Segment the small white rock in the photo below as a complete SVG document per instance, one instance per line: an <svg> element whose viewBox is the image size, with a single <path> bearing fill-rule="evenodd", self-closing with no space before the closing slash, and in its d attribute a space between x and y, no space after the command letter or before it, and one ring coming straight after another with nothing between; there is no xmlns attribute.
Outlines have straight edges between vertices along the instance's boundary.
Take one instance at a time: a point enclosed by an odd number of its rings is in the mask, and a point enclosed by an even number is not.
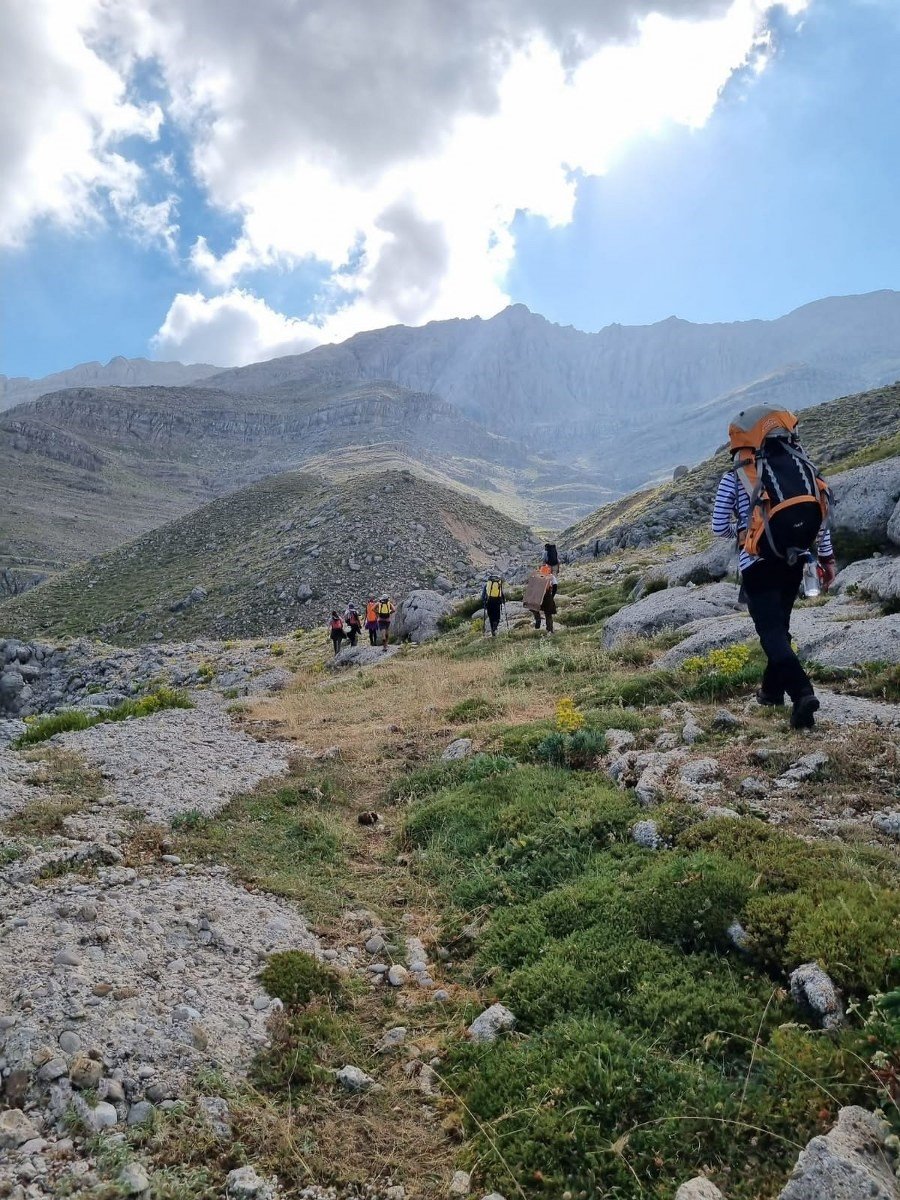
<svg viewBox="0 0 900 1200"><path fill-rule="evenodd" d="M365 1092L370 1090L376 1085L376 1081L370 1076L359 1068L352 1065L346 1065L336 1073L337 1082L346 1090L352 1092Z"/></svg>
<svg viewBox="0 0 900 1200"><path fill-rule="evenodd" d="M476 1042L494 1042L501 1032L509 1030L515 1027L516 1019L513 1013L500 1003L491 1006L483 1012L472 1022L467 1031L469 1037Z"/></svg>
<svg viewBox="0 0 900 1200"><path fill-rule="evenodd" d="M448 1195L452 1197L464 1197L469 1195L471 1188L471 1178L470 1174L464 1171L457 1171L453 1176L448 1189Z"/></svg>
<svg viewBox="0 0 900 1200"><path fill-rule="evenodd" d="M400 987L407 981L408 975L406 968L399 964L394 964L389 970L387 974L388 980L391 985L395 987Z"/></svg>

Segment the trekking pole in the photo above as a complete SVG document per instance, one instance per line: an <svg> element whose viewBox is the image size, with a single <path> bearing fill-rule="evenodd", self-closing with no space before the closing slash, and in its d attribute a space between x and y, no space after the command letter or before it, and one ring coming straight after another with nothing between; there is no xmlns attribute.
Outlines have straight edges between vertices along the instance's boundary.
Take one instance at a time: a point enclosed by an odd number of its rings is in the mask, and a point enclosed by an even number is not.
<svg viewBox="0 0 900 1200"><path fill-rule="evenodd" d="M509 624L507 606L505 599L503 605L503 610L507 631L509 632L510 628Z"/></svg>

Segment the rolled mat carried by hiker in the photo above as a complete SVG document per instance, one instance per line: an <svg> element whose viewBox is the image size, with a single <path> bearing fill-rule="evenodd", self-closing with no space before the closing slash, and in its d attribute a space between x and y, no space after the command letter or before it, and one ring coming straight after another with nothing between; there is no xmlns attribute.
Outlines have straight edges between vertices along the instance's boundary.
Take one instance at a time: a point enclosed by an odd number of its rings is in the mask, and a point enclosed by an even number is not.
<svg viewBox="0 0 900 1200"><path fill-rule="evenodd" d="M741 411L728 428L733 466L720 480L711 525L716 536L737 539L744 596L767 662L757 699L761 705L783 706L786 692L792 701L791 726L796 729L813 728L819 704L810 679L791 645L790 621L806 565L817 559L822 569L822 586L826 591L835 577L835 557L827 525L831 498L826 484L806 455L797 436L797 418L787 410L760 405Z"/></svg>
<svg viewBox="0 0 900 1200"><path fill-rule="evenodd" d="M556 577L551 573L546 575L538 571L530 576L526 582L523 598L523 606L533 614L535 630L541 629L541 615L545 616L548 634L553 632L553 617L557 610L555 599L557 584Z"/></svg>

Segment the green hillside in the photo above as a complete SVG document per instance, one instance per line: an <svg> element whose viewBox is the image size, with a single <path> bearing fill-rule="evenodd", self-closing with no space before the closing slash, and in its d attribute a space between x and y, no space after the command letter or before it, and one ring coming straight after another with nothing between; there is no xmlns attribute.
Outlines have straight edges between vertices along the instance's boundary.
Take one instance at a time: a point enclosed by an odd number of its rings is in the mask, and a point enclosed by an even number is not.
<svg viewBox="0 0 900 1200"><path fill-rule="evenodd" d="M229 636L275 633L323 621L332 608L374 590L401 594L442 574L459 583L489 565L497 554L515 552L530 535L525 527L475 499L403 470L360 475L333 485L310 473L285 473L219 499L105 555L88 560L0 607L0 630L19 636L95 635L128 645L162 634L170 641L205 634ZM207 597L174 610L198 586Z"/></svg>
<svg viewBox="0 0 900 1200"><path fill-rule="evenodd" d="M600 508L565 531L560 540L568 548L578 548L600 540L601 548L610 549L617 545L641 545L705 525L720 475L731 463L723 448L675 481L638 492ZM834 400L802 411L799 430L806 450L821 468L831 473L900 452L900 382L890 386Z"/></svg>

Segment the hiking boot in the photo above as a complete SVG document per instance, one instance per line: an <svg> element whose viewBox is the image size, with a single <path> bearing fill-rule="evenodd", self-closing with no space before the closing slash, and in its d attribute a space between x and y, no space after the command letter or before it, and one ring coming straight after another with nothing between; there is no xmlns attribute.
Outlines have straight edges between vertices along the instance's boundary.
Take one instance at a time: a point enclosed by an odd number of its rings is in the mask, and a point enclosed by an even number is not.
<svg viewBox="0 0 900 1200"><path fill-rule="evenodd" d="M764 689L760 688L756 694L757 703L762 706L770 706L777 707L784 706L785 702L785 697L784 693L777 694L771 693L767 693Z"/></svg>
<svg viewBox="0 0 900 1200"><path fill-rule="evenodd" d="M814 694L809 693L801 696L794 702L790 720L790 724L793 729L812 729L815 724L814 714L820 707L820 702Z"/></svg>

